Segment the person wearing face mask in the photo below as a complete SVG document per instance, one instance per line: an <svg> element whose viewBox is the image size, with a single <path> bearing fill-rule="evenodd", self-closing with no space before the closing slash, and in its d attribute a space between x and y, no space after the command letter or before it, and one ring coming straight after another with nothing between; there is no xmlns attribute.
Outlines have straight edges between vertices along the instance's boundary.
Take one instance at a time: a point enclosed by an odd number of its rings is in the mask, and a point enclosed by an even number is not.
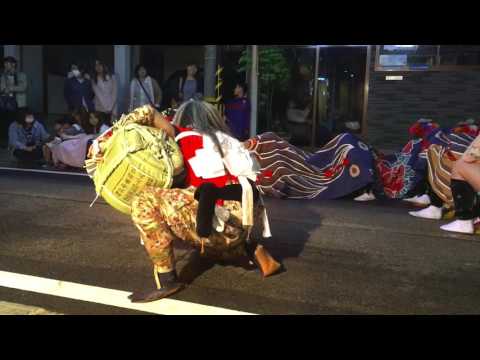
<svg viewBox="0 0 480 360"><path fill-rule="evenodd" d="M15 119L17 110L27 106L27 98L26 94L27 88L27 78L25 73L19 72L17 70L17 60L13 57L9 56L4 58L3 65L3 71L0 77L0 141L6 141L9 126Z"/></svg>
<svg viewBox="0 0 480 360"><path fill-rule="evenodd" d="M75 64L72 64L70 68L71 76L66 79L64 90L64 95L69 111L83 107L86 110L90 112L95 111L94 101L93 103L94 96L91 81L85 77L85 71L83 67Z"/></svg>
<svg viewBox="0 0 480 360"><path fill-rule="evenodd" d="M33 112L27 109L19 111L16 121L9 126L9 145L14 157L23 162L33 162L42 160L43 155L42 150L43 145L52 139L52 138L41 123L35 119Z"/></svg>

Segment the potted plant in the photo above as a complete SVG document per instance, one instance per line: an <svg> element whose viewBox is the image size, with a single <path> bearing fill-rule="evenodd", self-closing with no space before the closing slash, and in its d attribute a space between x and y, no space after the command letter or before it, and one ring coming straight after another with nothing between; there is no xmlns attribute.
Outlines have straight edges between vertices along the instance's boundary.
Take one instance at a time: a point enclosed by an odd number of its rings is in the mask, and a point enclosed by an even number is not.
<svg viewBox="0 0 480 360"><path fill-rule="evenodd" d="M288 61L284 50L277 47L271 47L263 46L259 47L258 58L259 78L258 76L259 88L258 98L259 106L259 111L265 118L265 128L272 131L273 119L273 99L276 91L287 91L291 74L290 65ZM239 72L244 72L251 69L252 61L250 54L247 50L244 50L239 60Z"/></svg>

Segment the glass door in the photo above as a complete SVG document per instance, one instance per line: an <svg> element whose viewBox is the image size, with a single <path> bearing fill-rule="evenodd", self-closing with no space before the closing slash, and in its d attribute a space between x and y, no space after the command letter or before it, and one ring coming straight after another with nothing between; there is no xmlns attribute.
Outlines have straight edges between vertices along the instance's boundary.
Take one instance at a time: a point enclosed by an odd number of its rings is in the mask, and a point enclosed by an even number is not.
<svg viewBox="0 0 480 360"><path fill-rule="evenodd" d="M317 94L317 124L318 129L314 143L317 147L322 141L321 132L327 130L334 134L345 132L362 133L365 93L367 50L367 46L326 46L319 49L318 74L316 78Z"/></svg>

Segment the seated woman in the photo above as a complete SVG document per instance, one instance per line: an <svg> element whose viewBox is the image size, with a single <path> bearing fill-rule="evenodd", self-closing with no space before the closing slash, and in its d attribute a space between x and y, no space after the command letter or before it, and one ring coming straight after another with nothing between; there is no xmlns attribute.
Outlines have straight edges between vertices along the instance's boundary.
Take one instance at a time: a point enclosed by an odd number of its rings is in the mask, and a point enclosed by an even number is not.
<svg viewBox="0 0 480 360"><path fill-rule="evenodd" d="M353 135L346 133L336 136L315 153L311 153L296 147L272 132L258 135L244 143L246 148L254 155L261 168L261 173L258 179L258 186L262 194L278 198L301 199L336 199L349 195L374 183L375 179L374 170L373 154L370 148Z"/></svg>
<svg viewBox="0 0 480 360"><path fill-rule="evenodd" d="M43 145L43 155L45 160L48 165L53 165L52 154L51 148L52 148L58 145L62 142L61 133L67 128L71 126L66 117L56 120L54 124L54 138L49 142Z"/></svg>
<svg viewBox="0 0 480 360"><path fill-rule="evenodd" d="M280 266L256 240L257 220L262 214L266 225L265 212L259 197L255 196L254 185L257 173L254 161L239 141L229 135L229 130L218 111L211 105L202 101L189 100L180 107L173 120L173 125L152 107L146 106L135 110L132 116L138 114L136 122L164 130L169 136L176 137L183 155L186 172L183 188L162 189L158 188L147 188L132 201L132 220L140 232L141 239L154 265L154 274L158 289L144 293L133 293L130 298L133 302L147 302L157 300L179 291L184 286L177 280L172 240L177 238L200 248L206 253L220 259L229 260L250 256L252 261L258 264L264 276L268 276L278 271ZM269 236L267 226L263 235ZM233 184L241 184L236 186L229 188ZM216 204L212 212L212 203Z"/></svg>
<svg viewBox="0 0 480 360"><path fill-rule="evenodd" d="M111 118L109 115L101 112L93 112L89 114L89 123L92 127L92 133L98 136L102 134L110 129L112 125Z"/></svg>
<svg viewBox="0 0 480 360"><path fill-rule="evenodd" d="M14 157L23 162L32 163L41 161L43 157L42 148L43 144L49 140L50 140L50 136L41 123L35 119L33 112L28 109L26 109L18 113L16 121L11 124L9 128L9 145Z"/></svg>
<svg viewBox="0 0 480 360"><path fill-rule="evenodd" d="M90 139L94 138L93 129L89 122L89 115L82 107L82 109L73 113L74 123L71 123L71 126L64 127L60 133L60 136L63 141L57 145L51 148L53 162L55 167L63 168L68 167L83 168L87 151L87 144Z"/></svg>

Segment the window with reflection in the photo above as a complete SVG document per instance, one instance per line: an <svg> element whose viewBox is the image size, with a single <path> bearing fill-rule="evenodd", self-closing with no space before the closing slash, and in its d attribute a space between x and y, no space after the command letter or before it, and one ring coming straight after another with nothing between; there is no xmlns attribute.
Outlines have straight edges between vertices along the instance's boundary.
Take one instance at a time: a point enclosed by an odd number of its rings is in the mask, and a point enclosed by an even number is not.
<svg viewBox="0 0 480 360"><path fill-rule="evenodd" d="M375 71L407 71L450 70L460 70L465 69L480 68L480 45L378 45L375 60Z"/></svg>

